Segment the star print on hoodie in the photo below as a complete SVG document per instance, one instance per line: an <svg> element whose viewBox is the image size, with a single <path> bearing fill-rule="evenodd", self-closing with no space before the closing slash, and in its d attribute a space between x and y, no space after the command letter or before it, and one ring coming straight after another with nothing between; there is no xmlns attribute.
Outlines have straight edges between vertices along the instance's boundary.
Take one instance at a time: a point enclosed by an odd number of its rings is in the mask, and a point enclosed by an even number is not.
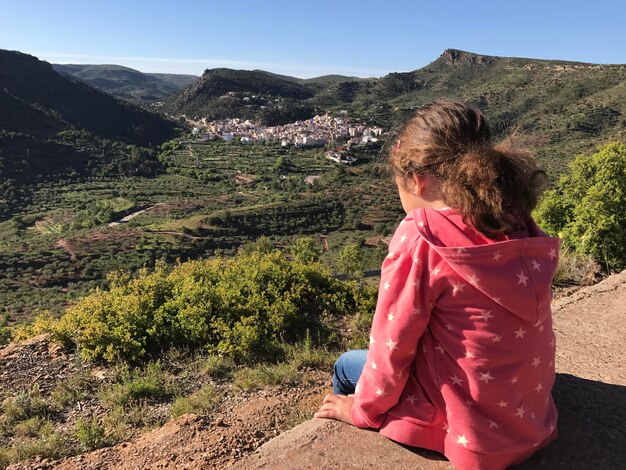
<svg viewBox="0 0 626 470"><path fill-rule="evenodd" d="M523 460L556 437L557 413L550 394L554 381L555 340L551 317L551 282L558 260L559 240L547 236L529 219L526 231L496 240L489 239L465 223L456 210L417 209L406 216L396 231L382 266L379 296L372 326L367 360L357 386L352 414L354 425L363 428L379 428L381 434L396 441L441 452L459 469L482 468L502 468Z"/></svg>

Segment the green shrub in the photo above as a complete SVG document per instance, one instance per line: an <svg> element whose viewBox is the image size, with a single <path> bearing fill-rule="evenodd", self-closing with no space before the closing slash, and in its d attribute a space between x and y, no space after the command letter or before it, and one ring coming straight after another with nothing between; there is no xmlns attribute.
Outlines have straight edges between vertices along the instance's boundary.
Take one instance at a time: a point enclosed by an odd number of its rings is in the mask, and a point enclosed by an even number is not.
<svg viewBox="0 0 626 470"><path fill-rule="evenodd" d="M204 386L189 396L177 398L173 404L171 410L172 417L177 417L187 413L192 413L200 415L205 414L213 409L218 402L219 398L214 386L209 384Z"/></svg>
<svg viewBox="0 0 626 470"><path fill-rule="evenodd" d="M21 341L31 337L43 334L49 334L54 333L57 323L57 319L53 317L51 313L45 310L44 312L36 316L32 322L18 325L13 328L12 339L16 341Z"/></svg>
<svg viewBox="0 0 626 470"><path fill-rule="evenodd" d="M67 310L55 327L54 334L68 345L74 344L85 359L112 362L117 360L140 361L174 347L184 347L194 350L202 349L214 354L224 354L239 362L249 363L275 359L281 355L282 345L302 340L307 330L319 332L320 337L330 333L326 320L352 314L372 305L372 292L355 284L338 281L321 265L290 262L279 252L265 253L254 252L227 259L219 258L206 261L188 261L169 269L160 262L153 271L141 270L136 278L119 275L109 276L110 290L97 290Z"/></svg>
<svg viewBox="0 0 626 470"><path fill-rule="evenodd" d="M325 347L314 347L310 334L308 334L303 342L287 347L287 357L288 363L298 369L309 367L310 368L319 368L327 370L333 365L337 355L335 352L331 352Z"/></svg>
<svg viewBox="0 0 626 470"><path fill-rule="evenodd" d="M348 278L359 279L362 275L365 263L363 249L357 244L348 244L341 250L338 261L339 269L345 273Z"/></svg>
<svg viewBox="0 0 626 470"><path fill-rule="evenodd" d="M90 420L79 419L76 424L75 434L80 446L81 452L86 452L103 447L109 444L109 443L105 435L105 428L95 417Z"/></svg>
<svg viewBox="0 0 626 470"><path fill-rule="evenodd" d="M103 418L103 422L107 432L107 439L110 445L129 439L136 434L137 430L147 430L154 429L163 425L168 417L165 413L156 412L150 405L142 402L123 406L116 406L109 410Z"/></svg>
<svg viewBox="0 0 626 470"><path fill-rule="evenodd" d="M50 401L52 406L57 409L61 409L73 405L82 400L86 397L90 387L90 379L87 373L79 372L64 380L56 383L50 395Z"/></svg>
<svg viewBox="0 0 626 470"><path fill-rule="evenodd" d="M10 342L12 335L11 331L8 326L8 314L4 313L6 314L0 315L0 347Z"/></svg>
<svg viewBox="0 0 626 470"><path fill-rule="evenodd" d="M555 189L546 192L536 212L537 221L548 233L562 237L564 247L572 250L580 255L590 255L602 266L608 270L620 270L626 268L626 198L626 145L619 143L612 143L600 147L596 153L590 156L581 155L575 158L570 165L570 173L561 177Z"/></svg>
<svg viewBox="0 0 626 470"><path fill-rule="evenodd" d="M48 413L48 405L41 396L37 387L33 387L31 390L18 392L15 396L6 398L2 403L1 407L5 418L8 422L13 423L35 417L46 417Z"/></svg>
<svg viewBox="0 0 626 470"><path fill-rule="evenodd" d="M293 258L300 263L307 264L319 261L319 258L322 251L319 242L312 237L301 237L296 239L290 248L290 252Z"/></svg>
<svg viewBox="0 0 626 470"><path fill-rule="evenodd" d="M163 368L160 362L150 362L145 369L136 369L132 371L125 369L121 371L119 382L104 387L100 394L100 399L103 405L112 408L118 406L124 406L143 399L150 399L154 400L164 398L173 394L174 390L170 376Z"/></svg>
<svg viewBox="0 0 626 470"><path fill-rule="evenodd" d="M40 416L36 416L17 423L14 428L14 434L19 437L39 437L49 435L52 433L52 424L46 419Z"/></svg>
<svg viewBox="0 0 626 470"><path fill-rule="evenodd" d="M73 454L73 447L71 441L65 433L51 431L50 434L43 435L36 439L24 438L16 438L12 443L11 447L0 448L0 466L3 462L14 463L30 458L39 457L44 458L57 459Z"/></svg>
<svg viewBox="0 0 626 470"><path fill-rule="evenodd" d="M589 285L594 283L600 271L599 265L588 255L580 255L564 247L561 251L557 268L552 281L554 286Z"/></svg>
<svg viewBox="0 0 626 470"><path fill-rule="evenodd" d="M235 365L231 358L224 356L215 355L213 354L203 359L200 365L199 373L214 378L230 378L234 372Z"/></svg>

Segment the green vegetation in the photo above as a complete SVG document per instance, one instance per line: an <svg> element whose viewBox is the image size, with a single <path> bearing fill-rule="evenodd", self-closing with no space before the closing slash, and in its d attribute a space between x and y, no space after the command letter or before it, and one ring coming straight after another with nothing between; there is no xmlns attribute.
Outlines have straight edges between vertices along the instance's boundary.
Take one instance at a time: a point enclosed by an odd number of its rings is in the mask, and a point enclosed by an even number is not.
<svg viewBox="0 0 626 470"><path fill-rule="evenodd" d="M364 248L368 269L377 269L384 255L375 244L380 243L379 230L390 230L401 216L401 210L389 182L375 174L379 147L365 147L354 150L361 164L347 169L324 158L322 149L291 151L275 146L245 146L217 142L209 144L182 144L177 141L165 144L158 161L167 171L155 177L92 177L40 182L22 187L30 197L14 210L11 219L0 223L0 297L11 322L26 320L45 310L56 316L96 287L108 288L107 273L120 270L134 272L144 267L152 268L158 259L171 263L181 260L233 255L244 245L266 236L273 246L287 251L297 238L310 236L319 241L316 250L320 252L320 261L335 272L341 272L337 262L338 253L345 244L372 240ZM271 169L279 156L287 156L292 164L288 173L276 174ZM141 209L149 209L127 223L108 228L109 222ZM242 173L256 176L252 184L238 184L233 177ZM307 185L302 180L311 173L323 176L315 185Z"/></svg>
<svg viewBox="0 0 626 470"><path fill-rule="evenodd" d="M244 368L239 370L234 376L233 387L237 390L248 391L270 386L282 385L287 386L293 386L298 385L301 381L301 374L294 366L288 363L281 363L269 365L263 364L253 368Z"/></svg>
<svg viewBox="0 0 626 470"><path fill-rule="evenodd" d="M147 105L156 101L165 99L197 80L198 76L171 74L157 74L143 73L130 68L116 65L60 64L53 64L53 69L60 73L78 78L83 82L109 93L115 96L135 103Z"/></svg>
<svg viewBox="0 0 626 470"><path fill-rule="evenodd" d="M11 339L12 335L11 331L8 326L8 321L9 317L8 313L3 313L5 314L0 315L0 346L7 344Z"/></svg>
<svg viewBox="0 0 626 470"><path fill-rule="evenodd" d="M207 357L201 359L199 366L199 373L214 379L226 379L231 378L235 368L235 364L231 357L220 355L212 354Z"/></svg>
<svg viewBox="0 0 626 470"><path fill-rule="evenodd" d="M157 400L164 399L175 394L175 389L171 375L164 370L162 364L158 361L148 363L145 368L139 368L131 370L125 365L121 365L119 375L116 382L112 384L108 387L104 387L100 392L99 397L103 405L109 408L122 407L129 405L135 404L143 400Z"/></svg>
<svg viewBox="0 0 626 470"><path fill-rule="evenodd" d="M136 362L174 347L184 347L228 355L239 362L252 362L275 357L280 353L282 343L299 341L310 331L315 331L317 336L326 340L330 334L328 320L353 314L371 305L372 290L336 280L329 271L319 264L308 265L288 261L280 252L266 253L256 251L229 259L219 258L207 261L188 261L170 269L159 263L153 271L141 270L137 277L114 275L109 276L109 290L97 290L68 309L51 331L66 344L76 347L84 359L111 362L119 360Z"/></svg>
<svg viewBox="0 0 626 470"><path fill-rule="evenodd" d="M546 193L537 211L537 217L540 224L547 231L562 238L564 246L581 256L588 255L608 271L625 269L626 265L626 190L626 145L619 143L611 143L601 147L591 156L579 155L570 165L570 172L560 178L556 188Z"/></svg>
<svg viewBox="0 0 626 470"><path fill-rule="evenodd" d="M0 117L0 221L9 218L31 201L31 184L40 184L60 178L74 180L80 177L117 176L153 176L163 170L156 156L156 146L175 135L175 123L159 116L117 100L110 96L57 74L50 65L28 55L0 49L0 67L4 72L0 78L0 86L4 91L0 96L0 108L4 109Z"/></svg>
<svg viewBox="0 0 626 470"><path fill-rule="evenodd" d="M57 382L50 395L49 400L53 409L60 410L74 405L88 396L92 388L90 377L84 372L80 372L63 381Z"/></svg>
<svg viewBox="0 0 626 470"><path fill-rule="evenodd" d="M349 244L343 248L340 254L338 263L342 271L346 274L348 278L358 278L361 274L365 264L364 254L362 248L357 244Z"/></svg>
<svg viewBox="0 0 626 470"><path fill-rule="evenodd" d="M290 253L295 260L304 264L308 264L318 262L322 251L319 243L312 237L300 237L290 246Z"/></svg>
<svg viewBox="0 0 626 470"><path fill-rule="evenodd" d="M106 446L109 442L105 435L105 427L95 417L90 420L79 419L76 425L76 435L81 452L86 452Z"/></svg>
<svg viewBox="0 0 626 470"><path fill-rule="evenodd" d="M9 423L14 423L32 418L39 417L43 418L47 416L49 410L46 402L42 397L36 385L31 390L18 392L15 396L7 398L3 401L1 407L5 420Z"/></svg>
<svg viewBox="0 0 626 470"><path fill-rule="evenodd" d="M214 386L210 384L206 384L198 390L190 395L177 398L172 405L171 412L171 416L175 418L187 413L192 413L200 415L206 414L214 408L218 402L219 397Z"/></svg>
<svg viewBox="0 0 626 470"><path fill-rule="evenodd" d="M380 78L356 80L347 77L309 82L259 71L250 72L225 69L209 69L198 82L166 103L166 109L175 114L221 119L234 117L263 120L269 125L306 118L322 112L345 113L349 116L393 130L417 107L440 98L458 99L476 105L484 110L497 138L511 137L521 145L534 151L552 178L556 178L574 154L590 150L596 142L610 139L623 141L626 130L626 92L623 84L626 79L626 71L622 65L603 65L544 60L487 56L456 50L448 50L426 67L404 73L392 73Z"/></svg>

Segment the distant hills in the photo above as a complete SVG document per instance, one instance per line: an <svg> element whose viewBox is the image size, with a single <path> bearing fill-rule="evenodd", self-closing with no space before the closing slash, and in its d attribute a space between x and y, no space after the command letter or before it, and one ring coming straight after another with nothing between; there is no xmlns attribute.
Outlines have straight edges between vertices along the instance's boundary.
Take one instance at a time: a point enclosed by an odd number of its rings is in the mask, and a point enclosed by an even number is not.
<svg viewBox="0 0 626 470"><path fill-rule="evenodd" d="M53 64L53 68L58 72L64 75L76 78L89 85L123 99L138 103L147 104L157 101L161 101L174 94L196 81L199 77L192 75L166 74L152 73L143 73L134 69L117 65L58 64Z"/></svg>
<svg viewBox="0 0 626 470"><path fill-rule="evenodd" d="M308 117L316 113L345 111L350 115L391 129L403 121L416 107L440 98L457 99L477 106L485 112L498 138L516 133L521 143L534 149L540 157L557 171L570 158L607 139L626 139L626 65L606 65L564 61L488 56L449 48L429 65L410 72L391 73L381 78L357 79L340 77L308 81L261 71L218 69L207 70L196 82L166 101L165 108L169 113L214 119L232 117L260 119L270 124Z"/></svg>
<svg viewBox="0 0 626 470"><path fill-rule="evenodd" d="M14 200L21 184L52 175L74 174L152 174L159 166L155 151L149 149L174 136L176 126L174 122L103 93L81 82L70 80L54 71L51 65L32 56L14 51L0 50L0 202ZM0 203L0 218L5 207Z"/></svg>
<svg viewBox="0 0 626 470"><path fill-rule="evenodd" d="M235 117L260 120L270 125L285 123L326 112L341 113L391 129L397 127L416 107L440 98L457 99L480 107L487 115L496 136L500 138L514 134L519 142L533 149L550 169L557 173L572 156L608 139L626 139L626 65L605 65L563 61L489 56L449 48L429 65L413 71L392 73L380 78L362 78L333 75L304 79L258 70L208 69L198 78L189 75L147 74L124 67L112 65L54 65L55 69L74 78L70 81L55 73L51 66L23 54L2 52L0 105L13 112L0 116L0 129L51 135L68 128L86 130L91 133L127 142L132 141L142 145L159 140L151 131L172 127L162 119L112 99L89 88L87 84L135 102L164 101L162 110L170 115L215 119Z"/></svg>

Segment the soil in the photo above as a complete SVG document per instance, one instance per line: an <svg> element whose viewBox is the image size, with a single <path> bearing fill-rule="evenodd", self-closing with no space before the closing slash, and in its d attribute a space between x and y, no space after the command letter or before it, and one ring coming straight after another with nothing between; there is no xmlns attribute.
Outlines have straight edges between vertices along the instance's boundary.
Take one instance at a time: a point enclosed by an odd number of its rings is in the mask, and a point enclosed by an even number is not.
<svg viewBox="0 0 626 470"><path fill-rule="evenodd" d="M223 393L224 398L208 416L198 416L189 414L168 422L161 428L117 445L59 461L38 458L27 460L11 465L9 469L68 469L177 468L186 469L227 467L258 448L270 439L312 417L324 394L330 390L330 371L303 370L306 386L297 388L285 386L271 387L256 391ZM47 399L57 383L82 372L92 381L92 391L96 390L99 381L107 381L111 372L82 363L74 354L68 353L42 335L18 344L12 343L0 350L0 401L20 390L29 390L35 384L41 396ZM105 415L106 411L96 399L88 397L70 409L54 412L62 416L63 428L71 428L79 419ZM148 412L156 415L164 413L164 405L155 404ZM216 384L221 389L231 388L229 383Z"/></svg>

